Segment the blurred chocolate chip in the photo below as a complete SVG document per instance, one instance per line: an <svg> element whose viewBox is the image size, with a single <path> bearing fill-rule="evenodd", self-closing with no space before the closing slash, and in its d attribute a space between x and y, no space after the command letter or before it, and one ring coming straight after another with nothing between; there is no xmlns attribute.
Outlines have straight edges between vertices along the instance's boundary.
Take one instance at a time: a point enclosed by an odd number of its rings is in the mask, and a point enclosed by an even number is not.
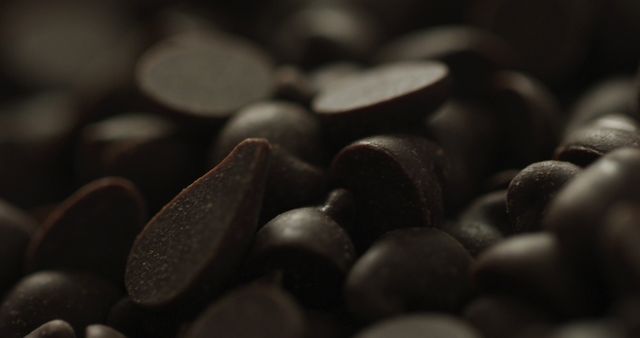
<svg viewBox="0 0 640 338"><path fill-rule="evenodd" d="M604 320L601 319L597 320L587 320L576 322L571 322L561 326L549 333L546 337L551 338L599 338L603 337L612 338L623 338L628 337L621 326L613 320Z"/></svg>
<svg viewBox="0 0 640 338"><path fill-rule="evenodd" d="M82 332L87 325L104 321L111 306L120 297L120 291L108 282L92 275L67 272L45 271L32 274L21 280L6 296L0 308L0 336L8 338L21 338L44 323L56 319L61 319L69 323L76 332Z"/></svg>
<svg viewBox="0 0 640 338"><path fill-rule="evenodd" d="M274 98L298 103L303 105L308 106L310 102L315 94L315 90L311 81L303 71L295 66L291 65L284 65L277 68L274 76L275 80Z"/></svg>
<svg viewBox="0 0 640 338"><path fill-rule="evenodd" d="M130 337L143 338L174 338L178 327L181 322L173 313L161 312L143 308L135 304L127 297L117 302L111 309L107 318L106 323L115 329Z"/></svg>
<svg viewBox="0 0 640 338"><path fill-rule="evenodd" d="M552 234L546 233L520 235L507 239L484 252L478 257L473 267L473 276L476 286L483 292L508 294L526 300L543 307L548 312L563 316L573 316L593 314L598 308L599 295L594 288L591 281L581 274L577 270L563 254L559 242Z"/></svg>
<svg viewBox="0 0 640 338"><path fill-rule="evenodd" d="M521 337L527 332L544 328L551 325L552 319L543 311L534 306L507 296L483 296L469 303L464 310L464 318L466 319L483 334L484 338L502 338Z"/></svg>
<svg viewBox="0 0 640 338"><path fill-rule="evenodd" d="M263 226L257 234L249 260L249 265L255 274L281 270L283 286L303 301L318 306L337 304L344 279L355 259L355 250L349 236L339 223L340 219L334 219L332 214L342 214L346 211L339 210L342 206L334 204L343 202L334 198L321 207L310 207L295 209L281 214Z"/></svg>
<svg viewBox="0 0 640 338"><path fill-rule="evenodd" d="M524 169L512 180L508 190L507 199L507 211L509 218L509 222L511 229L510 233L534 232L542 229L542 221L547 211L548 205L567 182L580 173L581 169L573 164L567 162L553 161L545 161L532 164Z"/></svg>
<svg viewBox="0 0 640 338"><path fill-rule="evenodd" d="M273 89L273 71L268 57L254 45L236 38L211 35L181 34L160 42L145 52L138 64L136 76L137 84L142 93L161 109L177 114L181 117L199 121L220 121L225 119L243 106L268 97Z"/></svg>
<svg viewBox="0 0 640 338"><path fill-rule="evenodd" d="M0 160L3 164L0 168L0 197L5 199L22 207L30 207L52 202L64 195L70 180L65 171L66 147L78 120L75 98L70 93L50 91L34 95L5 104L0 109Z"/></svg>
<svg viewBox="0 0 640 338"><path fill-rule="evenodd" d="M397 230L386 234L359 258L349 274L345 288L345 296L348 307L356 318L368 321L377 320L407 312L432 311L456 311L468 297L471 289L469 274L472 258L462 245L444 232L431 228L411 228Z"/></svg>
<svg viewBox="0 0 640 338"><path fill-rule="evenodd" d="M508 189L509 185L515 176L521 171L517 169L507 169L502 171L501 171L494 174L485 180L482 191L486 192L490 192Z"/></svg>
<svg viewBox="0 0 640 338"><path fill-rule="evenodd" d="M123 334L107 326L98 324L87 326L85 333L85 338L127 338Z"/></svg>
<svg viewBox="0 0 640 338"><path fill-rule="evenodd" d="M323 138L321 126L316 116L297 104L280 101L267 101L254 104L240 110L225 124L216 139L213 150L213 158L217 162L223 158L239 143L247 138L266 138L272 145L277 145L303 160L315 164L320 164L325 156L323 146Z"/></svg>
<svg viewBox="0 0 640 338"><path fill-rule="evenodd" d="M138 186L148 202L150 211L157 211L182 189L197 177L204 158L180 131L177 126L162 118L147 114L131 113L113 117L88 125L83 128L78 141L76 156L76 169L82 181L108 176L119 176L129 179Z"/></svg>
<svg viewBox="0 0 640 338"><path fill-rule="evenodd" d="M506 235L511 235L511 226L507 214L507 190L500 190L482 195L473 200L460 214L459 219L463 221L480 222L488 224L497 229L502 233Z"/></svg>
<svg viewBox="0 0 640 338"><path fill-rule="evenodd" d="M426 313L407 316L401 316L378 323L366 328L355 336L355 338L388 338L392 337L415 338L425 337L436 338L448 338L452 337L461 338L479 338L482 336L475 329L465 322L453 316L442 314L426 314Z"/></svg>
<svg viewBox="0 0 640 338"><path fill-rule="evenodd" d="M38 225L35 220L21 210L0 199L0 266L3 266L0 270L0 294L4 294L22 275L22 270L23 258L25 254L30 240Z"/></svg>
<svg viewBox="0 0 640 338"><path fill-rule="evenodd" d="M640 170L640 150L626 148L614 151L604 156L587 168L563 187L548 207L547 215L543 221L545 228L553 232L558 238L564 250L569 253L576 263L589 265L589 259L595 255L596 240L600 238L603 227L602 221L607 212L614 204L625 201L637 201L640 197L640 182L637 174Z"/></svg>
<svg viewBox="0 0 640 338"><path fill-rule="evenodd" d="M194 306L221 292L235 276L239 265L250 245L256 230L270 158L270 145L265 139L250 139L241 143L218 165L180 193L159 212L151 220L137 238L131 250L125 276L125 282L129 295L134 303L151 308L163 308L175 306Z"/></svg>
<svg viewBox="0 0 640 338"><path fill-rule="evenodd" d="M562 1L552 0L515 2L507 0L488 0L474 3L471 10L471 22L493 32L507 41L522 61L524 69L547 81L554 82L561 82L574 75L579 66L583 64L588 47L597 7L595 1L581 0Z"/></svg>
<svg viewBox="0 0 640 338"><path fill-rule="evenodd" d="M197 318L184 335L185 338L202 338L209 337L213 334L225 337L248 338L266 338L270 337L291 338L299 338L304 334L305 328L304 315L291 296L275 287L256 284L237 289L231 292L210 306Z"/></svg>
<svg viewBox="0 0 640 338"><path fill-rule="evenodd" d="M515 57L509 46L501 38L481 29L463 25L456 25L435 27L410 33L394 40L379 52L378 60L384 62L416 60L437 60L444 63L449 67L452 76L455 94L464 96L485 94L492 74L499 70L510 68L515 62Z"/></svg>
<svg viewBox="0 0 640 338"><path fill-rule="evenodd" d="M309 73L309 81L310 81L315 93L330 89L331 88L340 81L348 78L364 71L361 65L351 62L342 61L340 62L330 63L317 68Z"/></svg>
<svg viewBox="0 0 640 338"><path fill-rule="evenodd" d="M40 326L30 333L23 338L76 338L74 330L68 323L62 320L52 320Z"/></svg>
<svg viewBox="0 0 640 338"><path fill-rule="evenodd" d="M450 81L448 68L444 64L437 62L415 61L383 65L339 81L319 92L312 102L312 108L320 117L332 142L339 145L358 138L378 133L415 128L422 120L436 109L448 98L450 90Z"/></svg>
<svg viewBox="0 0 640 338"><path fill-rule="evenodd" d="M315 4L307 5L287 16L283 21L278 23L275 33L272 38L275 50L285 61L295 63L305 67L312 67L334 61L347 60L364 60L371 51L378 37L374 23L365 13L357 8L336 2L316 2Z"/></svg>
<svg viewBox="0 0 640 338"><path fill-rule="evenodd" d="M599 249L604 275L609 285L615 296L622 298L637 294L637 286L640 281L640 252L636 241L640 236L639 218L640 210L637 203L623 203L611 208L604 220L602 233L598 239Z"/></svg>
<svg viewBox="0 0 640 338"><path fill-rule="evenodd" d="M35 234L28 249L26 264L28 270L65 269L90 272L100 275L113 281L118 285L122 283L128 253L136 236L141 229L146 217L144 202L137 189L127 180L116 178L105 178L88 184L79 190L56 209Z"/></svg>
<svg viewBox="0 0 640 338"><path fill-rule="evenodd" d="M366 245L385 232L402 227L436 226L440 224L443 218L443 198L442 194L444 154L440 148L426 139L416 136L394 135L396 136L376 136L360 140L344 148L334 159L332 166L332 174L338 183L353 193L356 204L356 224L352 232L353 238L357 245Z"/></svg>

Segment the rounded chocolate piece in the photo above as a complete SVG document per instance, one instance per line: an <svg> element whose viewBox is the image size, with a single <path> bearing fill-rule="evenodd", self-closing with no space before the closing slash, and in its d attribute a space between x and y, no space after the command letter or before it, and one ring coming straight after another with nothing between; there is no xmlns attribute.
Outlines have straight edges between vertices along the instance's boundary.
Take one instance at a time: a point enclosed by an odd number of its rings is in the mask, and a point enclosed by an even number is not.
<svg viewBox="0 0 640 338"><path fill-rule="evenodd" d="M284 287L306 303L317 305L324 305L337 302L345 277L355 260L355 250L347 233L335 219L323 211L333 206L325 208L308 207L296 209L280 214L261 228L257 233L249 259L249 265L255 273L265 273L271 271L279 271Z"/></svg>
<svg viewBox="0 0 640 338"><path fill-rule="evenodd" d="M85 333L85 338L127 338L123 334L119 332L114 329L107 326L98 324L87 326Z"/></svg>
<svg viewBox="0 0 640 338"><path fill-rule="evenodd" d="M512 180L517 176L520 171L519 169L508 169L498 172L486 179L483 185L483 192L490 192L502 190L507 190Z"/></svg>
<svg viewBox="0 0 640 338"><path fill-rule="evenodd" d="M473 259L462 245L444 232L431 228L411 228L393 231L385 235L360 257L349 274L345 287L346 302L351 312L358 318L371 321L400 314L405 312L426 311L456 311L467 298L470 292L469 269Z"/></svg>
<svg viewBox="0 0 640 338"><path fill-rule="evenodd" d="M52 320L40 326L30 333L23 338L76 338L74 330L68 323L62 320Z"/></svg>
<svg viewBox="0 0 640 338"><path fill-rule="evenodd" d="M81 180L88 180L106 176L119 176L129 179L138 186L148 202L150 211L157 211L182 189L194 180L200 172L203 156L192 148L185 136L181 135L176 125L160 117L148 114L136 113L129 113L109 118L86 126L81 131L76 158L76 168Z"/></svg>
<svg viewBox="0 0 640 338"><path fill-rule="evenodd" d="M510 233L534 232L542 229L542 221L546 213L549 204L560 190L575 176L580 173L581 169L575 165L567 162L553 161L546 161L532 164L524 169L512 180L507 193L507 211L509 218L511 229Z"/></svg>
<svg viewBox="0 0 640 338"><path fill-rule="evenodd" d="M183 319L170 312L160 312L140 307L132 302L128 297L126 297L117 302L111 309L106 320L106 324L129 337L142 338L175 338L179 326Z"/></svg>
<svg viewBox="0 0 640 338"><path fill-rule="evenodd" d="M64 269L91 272L102 276L120 284L122 283L127 257L133 241L141 229L146 217L144 202L135 186L129 181L118 178L105 178L91 183L83 187L70 197L49 216L42 227L36 232L30 244L26 258L26 265L28 270Z"/></svg>
<svg viewBox="0 0 640 338"><path fill-rule="evenodd" d="M310 102L315 94L315 89L308 76L300 69L292 65L284 65L277 68L275 71L274 79L275 83L274 96L275 98L298 103L307 106Z"/></svg>
<svg viewBox="0 0 640 338"><path fill-rule="evenodd" d="M554 82L565 80L575 72L584 60L589 44L591 29L594 22L597 7L594 2L586 0L559 1L555 0L516 2L505 0L490 0L475 3L471 10L471 21L479 26L495 33L506 40L522 61L524 69L543 79Z"/></svg>
<svg viewBox="0 0 640 338"><path fill-rule="evenodd" d="M640 248L636 245L637 241L640 237L640 229L638 226L640 222L640 210L639 205L636 201L635 203L623 203L612 208L608 213L603 222L603 228L601 236L598 238L599 252L602 262L602 268L604 272L604 276L610 287L614 295L621 297L638 294L637 286L640 281Z"/></svg>
<svg viewBox="0 0 640 338"><path fill-rule="evenodd" d="M275 287L257 284L253 284L233 291L210 306L197 318L186 332L183 338L208 338L213 334L223 337L248 338L267 338L271 337L290 338L298 338L303 336L305 329L304 314L291 296Z"/></svg>
<svg viewBox="0 0 640 338"><path fill-rule="evenodd" d="M0 308L0 336L8 338L21 338L44 323L56 319L61 319L69 323L76 332L82 332L87 325L104 321L112 304L116 302L121 292L111 284L93 275L67 272L46 271L32 274L20 281L6 296Z"/></svg>
<svg viewBox="0 0 640 338"><path fill-rule="evenodd" d="M192 119L212 121L223 120L239 109L246 105L268 97L273 89L272 67L267 57L254 46L243 41L225 37L183 34L161 42L145 52L139 61L136 77L138 86L143 93L162 108Z"/></svg>
<svg viewBox="0 0 640 338"><path fill-rule="evenodd" d="M442 173L443 151L434 144L423 138L416 136L392 135L394 136L376 136L358 141L344 148L334 159L332 166L332 174L339 184L352 192L355 198L357 223L352 234L355 242L364 243L370 242L380 235L387 231L402 227L436 226L440 224L443 218Z"/></svg>
<svg viewBox="0 0 640 338"><path fill-rule="evenodd" d="M311 67L333 61L346 60L363 60L371 50L377 38L376 27L369 17L358 8L337 2L317 2L303 7L286 17L278 26L274 35L274 47L284 60L307 67Z"/></svg>
<svg viewBox="0 0 640 338"><path fill-rule="evenodd" d="M396 128L410 128L421 121L443 103L449 96L449 70L444 64L437 62L416 61L387 64L337 82L332 86L321 91L312 102L312 108L321 118L334 142L357 138L385 131L392 131Z"/></svg>
<svg viewBox="0 0 640 338"><path fill-rule="evenodd" d="M389 320L383 321L363 330L354 337L357 338L390 338L394 337L413 338L420 338L424 337L435 338L449 338L453 337L460 338L480 338L481 336L475 329L465 322L452 316L439 314L417 314L413 315L397 317Z"/></svg>
<svg viewBox="0 0 640 338"><path fill-rule="evenodd" d="M497 228L490 224L482 221L462 220L445 225L442 229L444 231L461 243L473 257L475 257L485 250L499 242L503 239L503 236Z"/></svg>
<svg viewBox="0 0 640 338"><path fill-rule="evenodd" d="M328 90L342 80L358 74L364 71L361 65L350 62L342 61L324 65L315 69L309 73L309 79L314 89L315 93L326 90Z"/></svg>
<svg viewBox="0 0 640 338"><path fill-rule="evenodd" d="M510 68L515 62L515 57L509 46L499 37L487 31L469 26L455 26L451 25L431 28L407 34L394 40L380 51L378 57L379 61L388 62L414 60L437 60L446 64L451 71L455 93L459 95L480 94L485 90L491 75L498 70Z"/></svg>
<svg viewBox="0 0 640 338"><path fill-rule="evenodd" d="M572 132L562 143L556 150L554 158L558 160L570 162L583 167L588 166L604 155L616 149L627 147L640 148L640 134L637 130L619 129L618 128L602 127L596 125L594 126L587 126Z"/></svg>
<svg viewBox="0 0 640 338"><path fill-rule="evenodd" d="M490 293L502 293L530 301L543 307L552 313L567 316L593 314L597 307L597 294L590 284L590 280L579 274L569 260L564 256L558 241L553 235L545 232L537 234L519 235L508 239L494 246L481 254L474 263L473 270L473 276L476 286L482 291Z"/></svg>
<svg viewBox="0 0 640 338"><path fill-rule="evenodd" d="M25 254L30 240L38 225L34 219L22 211L0 199L0 267L0 294L4 294L22 275L22 270L23 258Z"/></svg>
<svg viewBox="0 0 640 338"><path fill-rule="evenodd" d="M510 226L507 214L507 190L500 190L483 195L482 195L473 200L462 212L459 216L459 220L466 222L479 222L491 225L505 235L510 235Z"/></svg>
<svg viewBox="0 0 640 338"><path fill-rule="evenodd" d="M219 164L180 193L150 220L136 240L131 250L125 274L125 284L133 302L149 308L162 308L204 302L208 297L219 293L230 281L236 272L253 239L256 230L270 158L270 145L266 140L250 139L240 144Z"/></svg>
<svg viewBox="0 0 640 338"><path fill-rule="evenodd" d="M539 330L550 325L551 319L548 314L537 308L528 304L507 296L484 296L469 303L464 310L464 317L476 328L482 333L484 337L495 338L530 337L524 334L535 330Z"/></svg>
<svg viewBox="0 0 640 338"><path fill-rule="evenodd" d="M563 246L578 263L589 264L589 257L593 257L596 241L601 236L602 226L602 220L606 213L613 205L622 201L636 201L640 199L640 178L637 174L640 170L640 150L627 148L614 151L604 156L587 168L564 187L550 204L544 222L545 228L556 234Z"/></svg>
<svg viewBox="0 0 640 338"><path fill-rule="evenodd" d="M239 143L248 138L265 138L273 145L278 145L297 157L311 163L320 164L324 155L322 129L317 117L298 105L281 101L268 101L254 104L240 110L227 122L218 135L213 150L213 157L216 162L223 158Z"/></svg>
<svg viewBox="0 0 640 338"><path fill-rule="evenodd" d="M587 320L579 322L572 322L564 325L554 330L546 336L550 338L599 338L603 337L612 338L622 338L629 337L622 326L616 322L616 319L602 319L598 320Z"/></svg>

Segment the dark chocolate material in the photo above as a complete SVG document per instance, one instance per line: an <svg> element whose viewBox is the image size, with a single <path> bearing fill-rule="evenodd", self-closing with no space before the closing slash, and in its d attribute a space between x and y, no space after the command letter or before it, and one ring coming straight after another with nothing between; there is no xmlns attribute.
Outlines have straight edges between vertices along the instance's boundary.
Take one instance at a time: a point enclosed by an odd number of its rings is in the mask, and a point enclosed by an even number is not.
<svg viewBox="0 0 640 338"><path fill-rule="evenodd" d="M127 297L120 300L112 307L106 320L106 324L115 329L130 337L141 338L174 338L181 320L182 319L176 318L175 314L155 311L143 308L135 304Z"/></svg>
<svg viewBox="0 0 640 338"><path fill-rule="evenodd" d="M27 269L31 271L39 270L64 269L91 272L109 279L120 285L123 280L125 266L131 245L146 219L144 202L135 186L129 181L118 178L105 178L93 182L81 188L54 211L35 234L29 246L26 262Z"/></svg>
<svg viewBox="0 0 640 338"><path fill-rule="evenodd" d="M377 320L407 312L426 311L456 311L469 296L471 288L468 272L472 262L472 258L463 246L453 238L442 231L430 228L411 228L397 230L387 234L375 243L356 263L349 274L345 288L346 302L351 312L358 318L368 321Z"/></svg>
<svg viewBox="0 0 640 338"><path fill-rule="evenodd" d="M531 305L506 296L484 296L469 303L464 310L464 317L487 338L503 338L522 337L527 332L546 327L551 324L551 318L543 311Z"/></svg>
<svg viewBox="0 0 640 338"><path fill-rule="evenodd" d="M85 333L85 338L127 338L121 333L107 326L98 324L94 324L87 327Z"/></svg>
<svg viewBox="0 0 640 338"><path fill-rule="evenodd" d="M30 240L38 225L34 219L22 211L0 199L0 267L0 294L4 294L22 275L22 270L23 258L25 254Z"/></svg>
<svg viewBox="0 0 640 338"><path fill-rule="evenodd" d="M51 271L45 271L29 275L20 281L6 297L0 307L0 336L8 338L21 338L44 323L56 319L61 319L69 323L76 332L83 332L86 326L94 323L104 321L112 304L116 302L121 292L111 284L93 275Z"/></svg>
<svg viewBox="0 0 640 338"><path fill-rule="evenodd" d="M598 238L599 252L607 281L613 293L620 298L638 293L637 286L640 281L640 248L636 245L639 238L640 240L640 210L637 202L633 203L623 203L611 208L603 223L602 235Z"/></svg>
<svg viewBox="0 0 640 338"><path fill-rule="evenodd" d="M416 315L405 316L394 318L374 325L357 334L354 338L389 338L393 337L414 338L428 337L431 338L449 338L453 337L460 338L480 338L481 334L468 324L452 316L440 314L414 314Z"/></svg>
<svg viewBox="0 0 640 338"><path fill-rule="evenodd" d="M76 338L75 332L71 326L67 322L60 320L53 320L42 325L24 337L25 338Z"/></svg>
<svg viewBox="0 0 640 338"><path fill-rule="evenodd" d="M302 311L291 296L273 286L255 284L235 290L211 305L197 318L184 335L185 338L208 338L213 334L225 337L244 338L269 338L273 337L286 338L301 338L305 330L304 315Z"/></svg>
<svg viewBox="0 0 640 338"><path fill-rule="evenodd" d="M623 129L607 127L595 126L587 126L576 130L569 134L559 147L557 148L554 156L557 160L570 162L583 167L588 166L604 155L616 149L627 147L640 148L640 133L636 130Z"/></svg>
<svg viewBox="0 0 640 338"><path fill-rule="evenodd" d="M218 294L231 282L246 252L249 248L255 233L267 175L271 148L265 139L250 139L241 143L218 165L179 194L151 219L134 243L128 260L125 282L129 295L134 303L147 307L161 308L206 301L207 297Z"/></svg>

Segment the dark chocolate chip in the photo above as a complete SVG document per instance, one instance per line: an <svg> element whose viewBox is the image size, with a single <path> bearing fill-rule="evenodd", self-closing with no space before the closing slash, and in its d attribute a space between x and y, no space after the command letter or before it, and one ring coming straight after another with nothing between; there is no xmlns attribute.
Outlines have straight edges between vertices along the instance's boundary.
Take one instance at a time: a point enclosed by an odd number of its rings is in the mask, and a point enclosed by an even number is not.
<svg viewBox="0 0 640 338"><path fill-rule="evenodd" d="M272 337L287 338L300 338L304 333L305 329L304 314L291 296L275 287L256 284L235 290L211 305L198 317L184 335L185 338L202 338L209 337L213 334L223 337L246 338L268 338Z"/></svg>
<svg viewBox="0 0 640 338"><path fill-rule="evenodd" d="M621 129L605 127L601 127L597 126L587 126L572 132L562 143L556 150L554 158L558 160L570 162L583 167L588 166L604 155L616 149L627 147L640 148L640 133L635 130Z"/></svg>
<svg viewBox="0 0 640 338"><path fill-rule="evenodd" d="M309 73L309 79L314 89L315 93L328 90L342 80L363 72L363 68L359 64L344 61L327 64L316 69Z"/></svg>
<svg viewBox="0 0 640 338"><path fill-rule="evenodd" d="M299 105L280 101L268 101L254 104L242 109L227 122L217 137L213 151L213 157L216 162L223 158L239 143L245 139L253 137L267 139L271 144L280 146L292 154L308 162L316 164L323 163L322 159L325 155L323 147L322 130L319 122L316 117Z"/></svg>
<svg viewBox="0 0 640 338"><path fill-rule="evenodd" d="M332 175L339 183L353 193L356 203L357 223L353 231L354 241L361 243L367 243L389 230L403 227L438 226L443 218L443 207L441 165L444 155L441 149L426 139L416 136L394 135L396 136L376 136L358 141L344 148L335 158L332 165Z"/></svg>
<svg viewBox="0 0 640 338"><path fill-rule="evenodd" d="M517 169L507 169L496 173L487 179L486 179L483 185L483 191L487 193L490 192L502 190L507 190L512 179L521 171Z"/></svg>
<svg viewBox="0 0 640 338"><path fill-rule="evenodd" d="M577 322L572 322L564 325L550 332L546 337L551 338L600 338L604 337L611 338L623 338L628 337L621 326L613 320L606 320L601 319L597 320L588 320Z"/></svg>
<svg viewBox="0 0 640 338"><path fill-rule="evenodd" d="M107 176L120 176L131 180L139 187L149 204L150 210L156 211L198 176L203 155L196 151L175 125L164 119L153 115L136 113L129 113L104 120L84 127L79 138L76 160L77 173L82 181Z"/></svg>
<svg viewBox="0 0 640 338"><path fill-rule="evenodd" d="M269 96L273 88L272 68L268 59L259 49L245 41L227 37L186 34L182 34L161 42L145 52L138 65L137 74L137 83L141 91L155 103L163 108L186 117L199 120L216 121L225 119L244 106Z"/></svg>
<svg viewBox="0 0 640 338"><path fill-rule="evenodd" d="M24 337L25 338L76 338L74 330L68 323L62 320L52 320L42 325Z"/></svg>
<svg viewBox="0 0 640 338"><path fill-rule="evenodd" d="M640 235L639 219L640 221L640 211L637 203L624 203L611 208L603 223L602 235L598 237L599 251L601 259L601 265L606 279L614 295L622 298L631 295L636 295L638 291L637 287L640 282L640 249L637 245Z"/></svg>
<svg viewBox="0 0 640 338"><path fill-rule="evenodd" d="M260 273L271 271L281 271L283 285L295 295L306 303L319 306L328 305L338 302L343 282L355 259L355 250L347 233L334 218L322 210L327 210L334 213L342 213L339 205L326 205L322 207L309 207L292 210L279 215L262 227L257 234L249 260L251 269ZM342 201L334 199L329 202Z"/></svg>
<svg viewBox="0 0 640 338"><path fill-rule="evenodd" d="M270 144L264 139L250 139L241 143L218 165L179 194L151 219L134 243L128 260L125 281L131 299L137 304L147 307L162 308L194 302L201 302L223 290L232 279L252 241L256 230L270 158Z"/></svg>
<svg viewBox="0 0 640 338"><path fill-rule="evenodd" d="M498 70L510 68L515 62L515 57L509 46L499 37L489 32L469 26L452 26L437 27L410 33L393 41L379 52L378 60L385 62L415 60L437 60L447 64L452 74L454 90L457 95L472 95L485 94L486 88L492 74Z"/></svg>
<svg viewBox="0 0 640 338"><path fill-rule="evenodd" d="M120 291L111 284L93 275L65 272L46 271L29 275L19 282L6 297L0 307L0 336L8 338L21 338L44 323L56 319L61 319L68 322L76 332L82 332L87 325L104 321L111 306L120 297Z"/></svg>
<svg viewBox="0 0 640 338"><path fill-rule="evenodd" d="M65 269L90 272L103 276L121 285L128 254L135 237L139 233L146 218L144 203L138 191L129 181L118 178L105 178L88 184L79 190L54 211L34 236L28 250L26 264L28 270Z"/></svg>
<svg viewBox="0 0 640 338"><path fill-rule="evenodd" d="M607 210L615 204L624 201L636 201L640 199L640 178L637 174L640 170L640 150L624 148L614 151L604 156L587 168L564 187L548 207L547 215L543 221L545 228L556 234L562 244L563 248L568 251L576 263L589 264L589 257L593 257L597 239L601 236L603 218Z"/></svg>
<svg viewBox="0 0 640 338"><path fill-rule="evenodd" d="M598 295L592 287L589 279L579 273L567 258L563 255L559 241L551 234L545 233L514 236L494 246L480 255L473 266L473 275L476 286L482 291L492 293L504 293L533 302L558 315L569 316L592 314L596 311L598 305L597 300Z"/></svg>
<svg viewBox="0 0 640 338"><path fill-rule="evenodd" d="M22 211L0 199L0 267L0 294L4 294L22 275L22 269L23 259L31 237L37 227L36 221Z"/></svg>
<svg viewBox="0 0 640 338"><path fill-rule="evenodd" d="M517 233L538 231L542 229L542 221L546 213L548 205L556 195L572 178L580 173L581 169L573 164L567 162L553 161L546 161L532 164L521 171L511 182L507 195L507 211L509 218L510 229L509 233Z"/></svg>
<svg viewBox="0 0 640 338"><path fill-rule="evenodd" d="M448 68L444 64L437 62L416 61L383 65L365 72L340 81L320 92L313 101L312 106L327 128L327 132L336 144L376 133L392 131L396 128L410 128L421 121L438 107L448 98L450 81Z"/></svg>
<svg viewBox="0 0 640 338"><path fill-rule="evenodd" d="M480 221L464 220L466 221L458 221L446 225L441 229L460 242L469 252L474 258L482 252L501 241L503 237L499 230L490 224Z"/></svg>
<svg viewBox="0 0 640 338"><path fill-rule="evenodd" d="M473 200L465 210L463 210L459 217L460 221L465 222L480 222L490 225L498 230L505 235L509 235L511 227L507 215L506 203L507 201L507 190L500 190L483 195Z"/></svg>
<svg viewBox="0 0 640 338"><path fill-rule="evenodd" d="M135 304L128 297L120 300L112 307L107 318L106 323L115 329L130 337L141 338L174 338L182 319L177 317L172 313L155 311L143 308Z"/></svg>
<svg viewBox="0 0 640 338"><path fill-rule="evenodd" d="M349 274L345 288L346 301L351 312L358 318L371 321L407 312L424 311L456 311L467 298L470 292L469 269L473 259L462 245L444 232L431 228L411 228L393 231L385 235L370 248L356 263Z"/></svg>
<svg viewBox="0 0 640 338"><path fill-rule="evenodd" d="M464 317L487 338L503 338L522 337L524 333L539 329L550 325L551 320L545 312L531 305L507 296L484 296L471 302L464 310Z"/></svg>
<svg viewBox="0 0 640 338"><path fill-rule="evenodd" d="M416 315L398 317L378 323L364 330L356 335L355 338L391 338L395 337L412 338L420 338L424 337L435 338L480 338L481 334L468 324L450 315L438 314L414 314Z"/></svg>
<svg viewBox="0 0 640 338"><path fill-rule="evenodd" d="M286 100L299 103L307 107L315 94L315 90L308 76L301 70L292 65L285 65L277 68L274 75L275 81L274 97L278 99Z"/></svg>
<svg viewBox="0 0 640 338"><path fill-rule="evenodd" d="M85 331L85 338L127 338L123 334L107 326L98 324L94 324L87 327Z"/></svg>

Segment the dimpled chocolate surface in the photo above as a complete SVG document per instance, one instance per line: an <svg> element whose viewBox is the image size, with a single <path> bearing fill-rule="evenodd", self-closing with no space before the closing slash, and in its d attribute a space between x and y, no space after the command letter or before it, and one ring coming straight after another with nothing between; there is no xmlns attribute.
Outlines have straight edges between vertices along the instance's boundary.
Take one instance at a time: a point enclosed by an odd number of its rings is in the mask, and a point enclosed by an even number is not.
<svg viewBox="0 0 640 338"><path fill-rule="evenodd" d="M250 244L256 230L258 214L262 199L269 160L270 146L264 139L250 139L237 146L225 160L184 190L151 219L134 243L128 260L125 281L129 294L134 302L149 307L161 307L175 304L190 298L218 292L229 282Z"/></svg>

